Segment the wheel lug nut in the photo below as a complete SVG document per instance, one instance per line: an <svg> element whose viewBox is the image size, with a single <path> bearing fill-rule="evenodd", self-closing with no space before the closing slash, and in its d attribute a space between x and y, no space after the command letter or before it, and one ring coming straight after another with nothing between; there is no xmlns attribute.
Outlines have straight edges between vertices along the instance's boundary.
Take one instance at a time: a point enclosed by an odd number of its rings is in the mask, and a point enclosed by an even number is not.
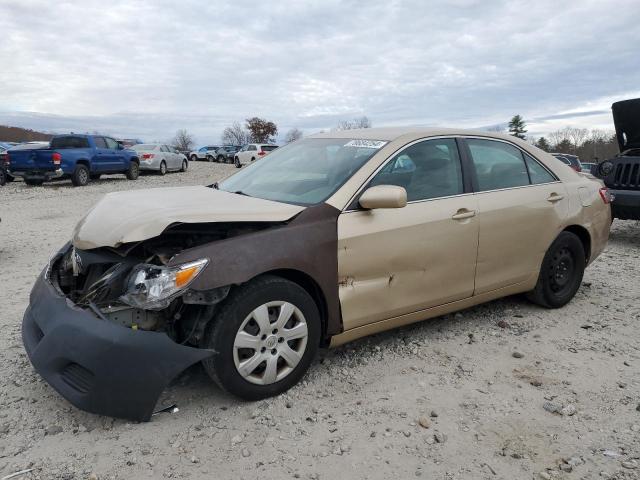
<svg viewBox="0 0 640 480"><path fill-rule="evenodd" d="M261 340L265 340L267 337L267 336L263 334L261 338Z"/></svg>
<svg viewBox="0 0 640 480"><path fill-rule="evenodd" d="M274 355L278 352L277 351L275 348L271 350L272 355Z"/></svg>
<svg viewBox="0 0 640 480"><path fill-rule="evenodd" d="M284 340L283 336L282 338L281 336L278 340L279 343L282 343Z"/></svg>
<svg viewBox="0 0 640 480"><path fill-rule="evenodd" d="M272 332L272 334L277 334L278 330L277 329L273 329Z"/></svg>

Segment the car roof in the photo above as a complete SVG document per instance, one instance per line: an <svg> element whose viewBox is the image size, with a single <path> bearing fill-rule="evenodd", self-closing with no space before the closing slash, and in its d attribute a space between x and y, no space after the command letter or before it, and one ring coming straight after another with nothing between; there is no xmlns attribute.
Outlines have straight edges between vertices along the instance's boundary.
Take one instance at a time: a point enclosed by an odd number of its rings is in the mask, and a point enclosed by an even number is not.
<svg viewBox="0 0 640 480"><path fill-rule="evenodd" d="M514 141L515 137L508 135L495 132L489 132L480 130L436 127L417 127L381 127L361 129L341 130L335 130L313 134L306 138L337 138L362 139L392 141L404 137L417 137L415 138L438 136L451 136L455 135L468 136L479 136Z"/></svg>

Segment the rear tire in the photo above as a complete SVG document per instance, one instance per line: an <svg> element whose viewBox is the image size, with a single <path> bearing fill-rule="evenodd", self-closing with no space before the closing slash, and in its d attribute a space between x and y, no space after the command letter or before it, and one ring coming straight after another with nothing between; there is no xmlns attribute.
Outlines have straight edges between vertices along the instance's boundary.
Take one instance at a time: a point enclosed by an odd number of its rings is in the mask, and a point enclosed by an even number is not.
<svg viewBox="0 0 640 480"><path fill-rule="evenodd" d="M5 172L5 176L6 180L7 183L12 182L15 180L15 177Z"/></svg>
<svg viewBox="0 0 640 480"><path fill-rule="evenodd" d="M211 163L215 160L213 156L209 155L208 154L206 158L207 160L207 161Z"/></svg>
<svg viewBox="0 0 640 480"><path fill-rule="evenodd" d="M224 156L222 155L218 155L217 160L218 163L225 163L225 159L226 160Z"/></svg>
<svg viewBox="0 0 640 480"><path fill-rule="evenodd" d="M198 160L198 159L197 155L193 155L189 158L192 159L190 160L194 162Z"/></svg>
<svg viewBox="0 0 640 480"><path fill-rule="evenodd" d="M238 157L235 157L234 159L234 163L236 167L237 168L241 168L242 166Z"/></svg>
<svg viewBox="0 0 640 480"><path fill-rule="evenodd" d="M4 186L6 184L7 180L7 175L3 169L0 169L0 186Z"/></svg>
<svg viewBox="0 0 640 480"><path fill-rule="evenodd" d="M44 182L44 180L40 179L25 179L24 181L26 185L31 186L41 186Z"/></svg>
<svg viewBox="0 0 640 480"><path fill-rule="evenodd" d="M130 166L126 173L126 178L129 180L136 180L139 176L139 164L135 161L131 161Z"/></svg>
<svg viewBox="0 0 640 480"><path fill-rule="evenodd" d="M165 161L163 160L160 165L159 172L160 175L163 176L167 173L167 167Z"/></svg>
<svg viewBox="0 0 640 480"><path fill-rule="evenodd" d="M89 169L86 165L82 164L78 164L75 169L71 176L71 181L74 186L86 186L90 181L90 174Z"/></svg>
<svg viewBox="0 0 640 480"><path fill-rule="evenodd" d="M202 347L210 349L216 353L203 361L204 368L213 380L223 389L236 396L249 400L256 400L280 394L298 383L307 370L317 352L321 335L321 324L318 309L312 297L300 286L281 277L266 275L241 286L231 293L217 315L208 325Z"/></svg>
<svg viewBox="0 0 640 480"><path fill-rule="evenodd" d="M574 233L566 232L561 232L549 248L544 257L536 287L526 295L529 300L547 308L559 308L567 304L574 296L581 284L586 264L586 256L582 242Z"/></svg>

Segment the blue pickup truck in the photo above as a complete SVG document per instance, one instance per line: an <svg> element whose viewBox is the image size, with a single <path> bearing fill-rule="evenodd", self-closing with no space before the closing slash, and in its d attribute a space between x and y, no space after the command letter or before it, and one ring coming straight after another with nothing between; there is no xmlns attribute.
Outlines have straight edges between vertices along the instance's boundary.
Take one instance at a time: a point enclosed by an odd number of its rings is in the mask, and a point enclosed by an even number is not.
<svg viewBox="0 0 640 480"><path fill-rule="evenodd" d="M137 179L139 174L139 159L136 152L125 148L122 144L112 138L99 135L87 135L70 134L66 135L57 135L53 137L48 148L8 151L8 169L10 174L15 177L23 177L25 182L29 185L40 185L44 182L54 178L65 177L70 177L74 186L83 186L88 184L91 179L98 179L103 174L124 173L128 179L133 180Z"/></svg>

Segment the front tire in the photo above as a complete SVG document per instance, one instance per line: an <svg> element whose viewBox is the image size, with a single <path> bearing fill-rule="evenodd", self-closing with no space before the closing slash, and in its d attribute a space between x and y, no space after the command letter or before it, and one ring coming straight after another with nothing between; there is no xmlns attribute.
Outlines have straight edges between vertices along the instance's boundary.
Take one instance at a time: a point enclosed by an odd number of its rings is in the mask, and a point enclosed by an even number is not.
<svg viewBox="0 0 640 480"><path fill-rule="evenodd" d="M181 172L186 172L188 168L188 162L185 158L182 163Z"/></svg>
<svg viewBox="0 0 640 480"><path fill-rule="evenodd" d="M225 163L225 157L222 155L218 155L217 160L215 160L219 163Z"/></svg>
<svg viewBox="0 0 640 480"><path fill-rule="evenodd" d="M531 301L547 308L559 308L567 304L575 295L581 284L586 264L586 257L583 244L575 234L565 231L559 235L546 252L536 286L527 296Z"/></svg>
<svg viewBox="0 0 640 480"><path fill-rule="evenodd" d="M215 160L213 156L209 155L208 154L206 158L207 160L207 161L211 163Z"/></svg>
<svg viewBox="0 0 640 480"><path fill-rule="evenodd" d="M71 176L71 181L74 186L85 186L89 183L90 179L90 173L89 169L86 165L82 164L78 164L75 169Z"/></svg>
<svg viewBox="0 0 640 480"><path fill-rule="evenodd" d="M238 157L235 157L234 159L234 163L236 167L237 168L241 168L242 166Z"/></svg>
<svg viewBox="0 0 640 480"><path fill-rule="evenodd" d="M135 161L131 161L130 166L126 173L126 178L129 180L136 180L139 176L139 164Z"/></svg>
<svg viewBox="0 0 640 480"><path fill-rule="evenodd" d="M295 385L304 375L317 352L321 334L320 316L315 302L307 292L297 284L278 276L262 276L244 285L232 292L216 316L207 327L203 346L217 353L203 361L205 370L220 387L232 394L247 400L256 400L280 394Z"/></svg>

